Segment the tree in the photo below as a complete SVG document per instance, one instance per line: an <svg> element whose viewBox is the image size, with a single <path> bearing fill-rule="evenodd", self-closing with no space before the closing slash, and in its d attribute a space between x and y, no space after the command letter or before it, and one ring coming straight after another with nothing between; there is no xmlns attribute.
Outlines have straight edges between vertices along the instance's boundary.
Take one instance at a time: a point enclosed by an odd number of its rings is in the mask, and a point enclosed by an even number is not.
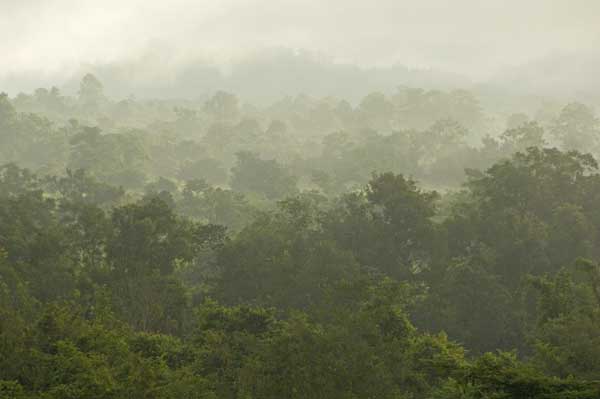
<svg viewBox="0 0 600 399"><path fill-rule="evenodd" d="M427 397L432 389L455 372L464 360L462 350L447 341L443 335L435 336L420 334L411 324L401 305L397 303L397 286L389 281L370 287L369 293L358 303L349 306L347 302L334 309L330 318L326 321L319 323L308 315L297 312L279 324L263 345L241 381L247 390L263 398L367 397L390 398L403 397Z"/></svg>
<svg viewBox="0 0 600 399"><path fill-rule="evenodd" d="M161 176L157 179L145 185L145 192L148 194L155 195L162 192L173 193L177 191L177 184L169 179Z"/></svg>
<svg viewBox="0 0 600 399"><path fill-rule="evenodd" d="M565 106L551 128L551 132L554 136L562 145L564 149L588 152L598 146L600 137L600 127L599 122L591 108L581 103L574 102Z"/></svg>
<svg viewBox="0 0 600 399"><path fill-rule="evenodd" d="M597 397L600 393L600 388L597 383L568 378L564 379L555 378L545 375L530 365L519 361L514 353L503 352L497 354L487 353L476 360L466 368L460 377L448 379L432 397L436 399L515 398L538 398L542 399L565 398L591 399Z"/></svg>
<svg viewBox="0 0 600 399"><path fill-rule="evenodd" d="M56 216L57 204L55 200L46 198L41 190L31 190L18 195L5 198L0 197L0 246L6 253L7 259L11 264L18 265L15 270L20 278L26 281L31 290L32 296L41 301L47 301L63 299L71 295L77 284L77 265L73 260L69 250L70 246L65 228Z"/></svg>
<svg viewBox="0 0 600 399"><path fill-rule="evenodd" d="M412 135L412 143L413 151L417 152L419 168L415 171L422 176L426 176L428 180L440 185L446 186L464 179L464 161L465 155L469 156L466 141L468 132L466 128L459 123L452 119L441 119L436 121L425 131L416 133Z"/></svg>
<svg viewBox="0 0 600 399"><path fill-rule="evenodd" d="M145 173L149 158L143 138L133 132L129 132L121 134L103 134L100 128L96 127L84 126L74 123L72 127L74 131L69 141L71 147L69 154L68 168L73 170L84 169L93 176L108 183L117 185L124 182L128 183L136 189L145 179Z"/></svg>
<svg viewBox="0 0 600 399"><path fill-rule="evenodd" d="M263 194L269 199L278 199L296 192L296 178L289 173L284 167L274 160L264 160L259 158L257 154L243 151L236 154L237 158L237 162L231 171L231 186L233 190L244 192L254 192Z"/></svg>
<svg viewBox="0 0 600 399"><path fill-rule="evenodd" d="M0 166L0 198L5 197L17 197L28 192L38 190L42 184L38 176L27 168L21 168L14 163L9 163Z"/></svg>
<svg viewBox="0 0 600 399"><path fill-rule="evenodd" d="M133 326L144 331L177 332L182 326L186 301L182 284L171 277L177 262L190 261L193 256L193 228L180 222L166 203L155 197L141 202L114 209L112 215L113 230L106 246L107 259L111 267L110 285L115 294L115 304L121 313Z"/></svg>
<svg viewBox="0 0 600 399"><path fill-rule="evenodd" d="M473 248L471 257L454 259L444 268L441 275L428 279L430 292L422 303L417 305L413 318L416 325L428 331L445 331L452 340L466 344L473 355L500 349L510 350L516 348L521 349L525 347L523 340L524 333L516 305L517 301L493 270L494 261L485 258L491 254L483 248L478 250Z"/></svg>
<svg viewBox="0 0 600 399"><path fill-rule="evenodd" d="M178 175L182 180L190 181L196 179L204 179L208 184L215 185L224 184L227 180L228 175L226 169L224 168L219 160L212 158L204 158L196 160L184 162L180 168Z"/></svg>
<svg viewBox="0 0 600 399"><path fill-rule="evenodd" d="M181 200L177 204L177 211L187 216L208 223L226 226L233 231L237 231L246 226L249 221L254 217L255 210L249 203L247 199L243 194L226 189L212 187L202 180L197 180L188 181L183 191Z"/></svg>
<svg viewBox="0 0 600 399"><path fill-rule="evenodd" d="M436 228L430 219L434 214L437 193L419 190L415 182L390 172L381 174L374 174L372 179L362 191L344 195L334 208L326 212L323 221L324 229L340 247L352 252L360 264L392 277L401 279L408 278L423 271L431 266L438 245Z"/></svg>
<svg viewBox="0 0 600 399"><path fill-rule="evenodd" d="M555 275L530 278L530 283L537 295L536 325L532 335L534 340L534 363L547 373L561 377L575 376L585 379L596 379L600 371L599 350L600 332L600 269L597 264L585 259L579 259L574 268L565 268Z"/></svg>
<svg viewBox="0 0 600 399"><path fill-rule="evenodd" d="M516 287L525 273L557 272L565 260L570 262L579 256L588 256L579 252L591 247L577 240L563 240L565 225L570 227L575 237L585 238L591 231L582 218L583 214L594 215L586 203L596 196L599 176L595 173L597 165L593 157L575 152L562 152L556 149L529 148L526 152L516 154L509 160L498 162L479 176L473 176L467 184L475 202L460 216L448 222L451 237L450 248L456 243L461 254L469 242L481 242L493 249L496 253L495 273L501 276L511 287ZM459 231L471 233L462 239Z"/></svg>
<svg viewBox="0 0 600 399"><path fill-rule="evenodd" d="M394 113L394 106L382 93L376 92L368 95L362 99L357 111L361 114L360 120L366 124L365 127L370 127L377 130L383 131L387 131L390 129Z"/></svg>
<svg viewBox="0 0 600 399"><path fill-rule="evenodd" d="M65 176L55 179L49 180L49 185L57 190L65 202L79 203L83 203L101 206L108 206L117 204L120 199L124 196L125 191L122 187L118 188L98 181L83 169L73 170L67 169Z"/></svg>
<svg viewBox="0 0 600 399"><path fill-rule="evenodd" d="M315 204L307 199L293 198L280 202L280 209L275 215L261 215L237 235L235 240L226 243L218 254L218 263L222 271L218 281L218 292L221 299L227 303L256 303L266 306L275 306L281 309L296 308L304 309L322 302L325 293L324 289L344 279L351 279L357 273L357 267L350 253L342 250L320 233L316 215Z"/></svg>
<svg viewBox="0 0 600 399"><path fill-rule="evenodd" d="M85 110L90 111L97 110L99 106L101 106L106 99L103 93L103 85L93 74L89 73L82 78L80 83L79 96L79 100Z"/></svg>
<svg viewBox="0 0 600 399"><path fill-rule="evenodd" d="M508 147L507 152L512 154L517 151L524 151L530 147L537 147L541 148L545 146L546 142L544 138L544 129L536 121L532 122L524 121L516 126L508 129L502 134L501 139L504 145Z"/></svg>
<svg viewBox="0 0 600 399"><path fill-rule="evenodd" d="M213 117L220 123L237 119L239 112L238 100L236 96L230 93L223 91L218 91L204 104L204 110Z"/></svg>
<svg viewBox="0 0 600 399"><path fill-rule="evenodd" d="M0 95L0 126L5 130L7 126L16 115L16 111L13 106L10 102L7 94L3 92Z"/></svg>

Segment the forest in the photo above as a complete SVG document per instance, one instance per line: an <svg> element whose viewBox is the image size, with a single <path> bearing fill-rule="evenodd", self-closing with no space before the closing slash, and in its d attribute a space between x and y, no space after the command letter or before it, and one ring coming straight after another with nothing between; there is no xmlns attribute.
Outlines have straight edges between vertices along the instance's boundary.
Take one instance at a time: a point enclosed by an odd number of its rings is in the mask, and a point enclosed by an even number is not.
<svg viewBox="0 0 600 399"><path fill-rule="evenodd" d="M540 102L532 112L512 112L483 105L476 93L462 89L437 90L399 85L392 94L374 92L355 102L333 97L287 96L265 106L242 101L235 93L219 90L200 100L110 98L97 75L84 74L76 94L68 95L53 86L0 99L0 399L150 398L445 399L596 399L600 397L600 174L600 124L592 104Z"/></svg>

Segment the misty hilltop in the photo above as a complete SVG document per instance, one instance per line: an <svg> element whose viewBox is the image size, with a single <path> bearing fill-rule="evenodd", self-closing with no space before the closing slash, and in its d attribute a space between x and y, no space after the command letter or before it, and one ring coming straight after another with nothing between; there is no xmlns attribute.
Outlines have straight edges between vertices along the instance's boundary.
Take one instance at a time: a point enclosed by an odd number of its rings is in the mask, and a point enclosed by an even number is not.
<svg viewBox="0 0 600 399"><path fill-rule="evenodd" d="M498 3L464 0L452 4L429 0L419 2L384 0L371 7L357 1L332 0L325 4L316 0L269 2L265 4L259 0L224 0L217 3L176 0L169 2L133 0L106 0L102 6L61 0L50 3L38 0L3 3L0 30L0 50L7 61L0 64L0 86L12 95L54 85L75 95L79 78L89 71L100 77L110 95L123 98L131 94L145 98L197 98L219 89L235 92L251 101L271 101L276 98L303 93L318 96L337 96L355 100L373 91L389 93L390 87L407 86L444 89L482 85L488 90L499 89L520 95L571 96L591 96L599 81L594 71L598 64L597 48L600 38L600 28L597 22L600 6L595 0L553 1L535 0L524 3L514 0Z"/></svg>
<svg viewBox="0 0 600 399"><path fill-rule="evenodd" d="M600 78L595 72L600 68L600 57L590 54L579 54L546 56L523 65L504 68L489 78L476 80L460 74L447 72L441 69L411 68L401 64L369 67L337 62L330 57L309 52L282 48L262 50L223 65L203 59L185 60L170 59L171 53L166 49L149 51L139 58L107 64L98 63L82 65L68 75L42 75L30 73L13 73L0 79L0 83L8 93L14 93L57 84L65 93L77 93L80 76L92 73L101 79L108 95L118 98L126 98L133 95L140 98L185 99L206 99L213 91L224 90L236 93L245 100L265 105L285 97L304 94L316 97L333 97L344 98L354 103L371 92L393 93L396 88L402 86L444 90L462 88L471 90L484 96L490 93L502 97L534 97L551 99L566 98L599 104Z"/></svg>
<svg viewBox="0 0 600 399"><path fill-rule="evenodd" d="M354 65L337 63L330 59L306 52L283 49L266 50L238 60L226 66L221 66L204 60L193 60L172 65L160 52L152 52L139 59L126 62L103 65L85 65L64 83L64 89L68 92L76 92L79 78L87 72L92 72L104 82L108 94L117 97L125 97L131 94L144 98L157 98L188 99L205 98L215 90L225 90L237 93L249 101L263 103L273 102L283 97L304 94L319 97L333 96L350 99L354 102L370 92L375 91L389 92L399 85L404 85L443 89L469 86L469 79L455 74L408 68L400 65L385 67L362 67Z"/></svg>

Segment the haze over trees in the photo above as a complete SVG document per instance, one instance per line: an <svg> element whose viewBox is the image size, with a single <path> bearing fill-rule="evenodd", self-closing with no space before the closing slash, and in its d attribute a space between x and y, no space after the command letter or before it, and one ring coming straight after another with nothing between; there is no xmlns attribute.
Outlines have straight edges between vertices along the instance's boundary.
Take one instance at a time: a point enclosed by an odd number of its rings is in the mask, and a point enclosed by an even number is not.
<svg viewBox="0 0 600 399"><path fill-rule="evenodd" d="M262 59L239 61L228 71L174 64L170 80L148 68L142 77L137 66L87 65L74 82L7 94L0 83L0 399L180 399L364 399L598 399L600 394L600 122L594 95L523 95L500 75L479 86L454 74L392 66L374 68L319 62L309 54L281 49ZM119 93L115 88L123 77L132 81L122 91L155 78L154 85L140 96ZM207 76L220 87L205 86ZM528 76L517 67L514 77Z"/></svg>
<svg viewBox="0 0 600 399"><path fill-rule="evenodd" d="M523 113L506 116L506 129L498 134L487 122L496 111L484 108L469 91L432 91L403 87L392 96L374 92L354 106L342 99L299 97L284 99L268 107L247 106L233 93L217 92L206 101L181 103L165 100L114 100L104 95L101 82L91 74L83 76L78 97L63 96L57 88L0 99L0 274L1 398L140 397L283 397L544 398L564 397L595 398L600 394L600 274L598 260L600 177L596 160L599 123L592 106L567 102L548 123Z"/></svg>

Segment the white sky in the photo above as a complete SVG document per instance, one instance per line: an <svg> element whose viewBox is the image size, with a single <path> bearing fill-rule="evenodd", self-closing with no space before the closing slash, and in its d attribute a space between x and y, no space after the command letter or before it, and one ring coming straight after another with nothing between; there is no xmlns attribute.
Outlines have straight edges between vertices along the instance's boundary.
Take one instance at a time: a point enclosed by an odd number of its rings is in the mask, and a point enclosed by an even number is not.
<svg viewBox="0 0 600 399"><path fill-rule="evenodd" d="M600 0L266 0L0 0L0 77L16 73L43 73L54 74L75 69L83 63L108 63L139 56L149 48L164 47L167 62L183 62L188 58L203 56L222 63L257 49L280 46L319 52L340 61L366 65L385 65L397 63L415 67L426 67L460 73L475 78L484 78L507 66L520 64L552 53L600 52Z"/></svg>

